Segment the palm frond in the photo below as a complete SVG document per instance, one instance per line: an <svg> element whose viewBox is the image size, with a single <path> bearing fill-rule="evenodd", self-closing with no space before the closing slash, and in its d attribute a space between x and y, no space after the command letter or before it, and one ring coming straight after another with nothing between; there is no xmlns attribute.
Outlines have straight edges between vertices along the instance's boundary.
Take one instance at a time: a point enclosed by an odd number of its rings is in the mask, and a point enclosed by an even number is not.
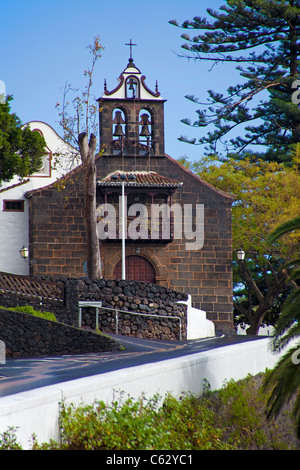
<svg viewBox="0 0 300 470"><path fill-rule="evenodd" d="M297 391L300 396L300 390L298 391L300 384L300 360L294 361L291 359L300 352L300 341L298 344L288 350L278 362L276 366L267 376L265 380L264 387L265 390L272 390L269 399L268 399L266 412L268 418L277 417L285 404L290 401ZM296 397L299 401L297 414L299 414L300 397Z"/></svg>
<svg viewBox="0 0 300 470"><path fill-rule="evenodd" d="M289 232L300 229L300 216L298 216L294 218L289 220L282 224L278 227L268 236L267 240L267 244L271 244L279 238Z"/></svg>

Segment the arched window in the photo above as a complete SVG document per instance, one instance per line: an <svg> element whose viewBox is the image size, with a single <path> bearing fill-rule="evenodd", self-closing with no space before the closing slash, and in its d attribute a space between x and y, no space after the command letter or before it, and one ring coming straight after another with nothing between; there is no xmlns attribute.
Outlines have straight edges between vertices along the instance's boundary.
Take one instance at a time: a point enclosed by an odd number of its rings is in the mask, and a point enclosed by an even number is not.
<svg viewBox="0 0 300 470"><path fill-rule="evenodd" d="M126 80L126 98L129 99L138 99L140 95L139 86L139 81L136 77L132 76L129 76Z"/></svg>
<svg viewBox="0 0 300 470"><path fill-rule="evenodd" d="M118 108L113 109L112 124L113 147L113 153L115 154L119 154L124 148L124 141L126 133L126 118L125 114L123 110Z"/></svg>
<svg viewBox="0 0 300 470"><path fill-rule="evenodd" d="M151 115L149 111L145 109L142 109L139 114L139 139L140 143L139 154L142 155L146 155L150 154L151 149L152 145L152 120Z"/></svg>

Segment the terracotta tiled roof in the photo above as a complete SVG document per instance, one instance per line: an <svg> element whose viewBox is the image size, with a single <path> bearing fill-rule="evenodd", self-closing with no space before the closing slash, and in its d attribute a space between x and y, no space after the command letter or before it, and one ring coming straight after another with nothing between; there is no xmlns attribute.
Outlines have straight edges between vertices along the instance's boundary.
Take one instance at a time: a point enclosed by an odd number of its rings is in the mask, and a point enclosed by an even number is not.
<svg viewBox="0 0 300 470"><path fill-rule="evenodd" d="M21 181L17 183L6 187L2 189L0 189L0 193L4 192L17 187L23 185L27 184L30 180L30 178L26 178L28 179Z"/></svg>
<svg viewBox="0 0 300 470"><path fill-rule="evenodd" d="M172 188L176 188L181 187L183 183L165 177L158 174L154 172L128 172L116 171L103 179L96 182L99 187L116 187L121 186L121 183L124 182L126 187L131 187Z"/></svg>

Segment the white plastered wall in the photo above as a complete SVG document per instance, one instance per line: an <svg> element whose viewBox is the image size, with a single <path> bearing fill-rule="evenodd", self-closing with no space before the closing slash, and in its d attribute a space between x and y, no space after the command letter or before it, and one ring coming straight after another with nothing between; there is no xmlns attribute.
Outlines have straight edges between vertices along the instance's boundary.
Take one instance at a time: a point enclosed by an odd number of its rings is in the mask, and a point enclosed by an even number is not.
<svg viewBox="0 0 300 470"><path fill-rule="evenodd" d="M11 181L3 183L0 188L0 271L16 274L29 275L29 264L28 259L23 259L19 253L23 246L28 248L29 242L28 202L25 196L26 192L46 186L54 182L61 176L79 164L78 154L74 148L66 144L50 126L42 122L35 121L28 124L32 130L37 128L43 135L47 145L47 154L45 160L45 168L38 173L29 178L24 178L25 183L21 184L20 178L14 177ZM4 200L24 200L24 212L9 212L3 211ZM57 169L53 167L56 159L56 155L63 155L58 161ZM49 172L47 166L50 154L52 168Z"/></svg>
<svg viewBox="0 0 300 470"><path fill-rule="evenodd" d="M274 367L278 359L278 355L274 355L270 349L270 341L267 337L256 340L234 345L222 347L177 358L116 371L79 379L0 398L0 434L10 427L16 428L17 439L24 449L30 448L31 435L35 434L39 443L48 442L52 439L59 440L59 404L63 400L67 403L76 405L84 403L88 404L101 400L109 404L116 399L131 397L137 399L143 394L149 399L158 393L162 398L169 392L178 397L184 392L189 392L195 394L202 394L204 381L208 381L212 390L220 389L226 381L243 379L249 374L254 375Z"/></svg>

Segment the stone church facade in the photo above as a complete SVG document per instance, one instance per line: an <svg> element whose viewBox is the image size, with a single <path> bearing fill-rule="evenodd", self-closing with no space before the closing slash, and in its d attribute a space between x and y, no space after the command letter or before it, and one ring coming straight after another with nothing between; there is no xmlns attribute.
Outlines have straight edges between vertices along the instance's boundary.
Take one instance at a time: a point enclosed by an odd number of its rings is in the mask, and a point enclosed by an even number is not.
<svg viewBox="0 0 300 470"><path fill-rule="evenodd" d="M208 319L214 321L217 330L233 332L232 275L231 196L218 190L199 178L165 153L164 144L164 102L158 90L150 91L145 82L145 78L130 58L127 66L120 76L118 86L110 92L105 84L103 96L98 100L99 108L101 154L96 159L97 183L98 231L104 279L128 279L155 283L191 295L193 306L205 311ZM65 190L60 190L59 185L54 184L28 192L26 196L29 204L29 232L30 274L34 276L58 276L85 277L86 244L85 227L83 210L84 176L82 168L78 167L65 177ZM126 225L122 223L123 209L126 214Z"/></svg>

